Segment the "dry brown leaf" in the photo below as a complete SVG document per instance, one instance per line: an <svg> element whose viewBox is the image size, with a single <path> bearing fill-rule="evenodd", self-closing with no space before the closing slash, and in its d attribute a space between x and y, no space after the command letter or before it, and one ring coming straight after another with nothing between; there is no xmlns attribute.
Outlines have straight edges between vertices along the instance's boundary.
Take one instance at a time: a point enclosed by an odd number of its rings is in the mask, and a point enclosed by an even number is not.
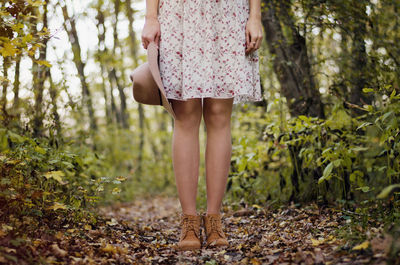
<svg viewBox="0 0 400 265"><path fill-rule="evenodd" d="M53 251L56 256L63 257L67 255L68 253L68 252L60 248L59 247L56 243L55 243L51 245L51 247Z"/></svg>

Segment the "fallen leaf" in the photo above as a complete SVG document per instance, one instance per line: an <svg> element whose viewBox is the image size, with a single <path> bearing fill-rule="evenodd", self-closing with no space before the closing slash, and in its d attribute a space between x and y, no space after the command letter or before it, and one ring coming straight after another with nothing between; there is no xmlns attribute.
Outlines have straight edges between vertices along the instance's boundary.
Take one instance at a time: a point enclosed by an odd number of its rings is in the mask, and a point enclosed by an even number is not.
<svg viewBox="0 0 400 265"><path fill-rule="evenodd" d="M318 246L323 243L325 242L323 240L319 240L317 239L311 238L312 245L314 246Z"/></svg>
<svg viewBox="0 0 400 265"><path fill-rule="evenodd" d="M60 248L59 247L56 243L55 243L51 245L51 247L53 251L56 256L63 257L67 255L67 251L64 250Z"/></svg>
<svg viewBox="0 0 400 265"><path fill-rule="evenodd" d="M352 250L362 250L368 248L368 247L370 243L367 239L366 241L365 241L362 243L353 247Z"/></svg>
<svg viewBox="0 0 400 265"><path fill-rule="evenodd" d="M117 253L117 249L112 245L107 243L107 245L101 249L103 252L111 253L115 253L113 254Z"/></svg>

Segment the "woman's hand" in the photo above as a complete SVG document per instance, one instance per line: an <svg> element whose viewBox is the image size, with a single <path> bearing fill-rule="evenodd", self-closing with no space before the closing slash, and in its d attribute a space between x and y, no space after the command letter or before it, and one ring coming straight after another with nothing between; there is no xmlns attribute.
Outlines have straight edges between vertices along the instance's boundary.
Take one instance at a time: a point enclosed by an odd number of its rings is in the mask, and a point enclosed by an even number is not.
<svg viewBox="0 0 400 265"><path fill-rule="evenodd" d="M160 35L161 34L159 20L158 22L158 18L154 17L146 17L144 26L142 32L142 37L141 35L142 43L144 49L147 49L148 45L151 41L155 42L157 46L159 45Z"/></svg>
<svg viewBox="0 0 400 265"><path fill-rule="evenodd" d="M252 52L253 52L259 48L261 44L262 38L263 40L263 35L261 21L262 20L250 17L247 22L246 25L246 49L245 54L247 55Z"/></svg>

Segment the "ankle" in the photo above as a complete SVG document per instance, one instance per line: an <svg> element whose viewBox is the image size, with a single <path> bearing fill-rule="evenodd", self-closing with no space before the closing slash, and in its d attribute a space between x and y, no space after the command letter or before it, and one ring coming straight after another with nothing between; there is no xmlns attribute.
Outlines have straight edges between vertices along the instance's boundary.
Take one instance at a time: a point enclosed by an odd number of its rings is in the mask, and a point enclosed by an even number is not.
<svg viewBox="0 0 400 265"><path fill-rule="evenodd" d="M217 215L221 214L220 211L211 210L207 210L206 215Z"/></svg>
<svg viewBox="0 0 400 265"><path fill-rule="evenodd" d="M182 211L182 215L196 216L200 214L197 213L197 211Z"/></svg>

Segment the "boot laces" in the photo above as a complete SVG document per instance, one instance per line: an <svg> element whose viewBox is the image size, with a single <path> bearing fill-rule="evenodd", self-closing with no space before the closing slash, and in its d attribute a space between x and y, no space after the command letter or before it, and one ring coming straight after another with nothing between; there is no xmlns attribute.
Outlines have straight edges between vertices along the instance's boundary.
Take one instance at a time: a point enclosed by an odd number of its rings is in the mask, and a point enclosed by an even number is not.
<svg viewBox="0 0 400 265"><path fill-rule="evenodd" d="M193 219L187 217L183 217L181 225L182 224L184 228L184 231L185 235L190 231L194 232L194 233L197 237L196 226L196 221L197 220Z"/></svg>
<svg viewBox="0 0 400 265"><path fill-rule="evenodd" d="M222 237L223 237L222 229L220 221L215 217L211 216L210 221L211 226L210 233L216 232L217 233Z"/></svg>

